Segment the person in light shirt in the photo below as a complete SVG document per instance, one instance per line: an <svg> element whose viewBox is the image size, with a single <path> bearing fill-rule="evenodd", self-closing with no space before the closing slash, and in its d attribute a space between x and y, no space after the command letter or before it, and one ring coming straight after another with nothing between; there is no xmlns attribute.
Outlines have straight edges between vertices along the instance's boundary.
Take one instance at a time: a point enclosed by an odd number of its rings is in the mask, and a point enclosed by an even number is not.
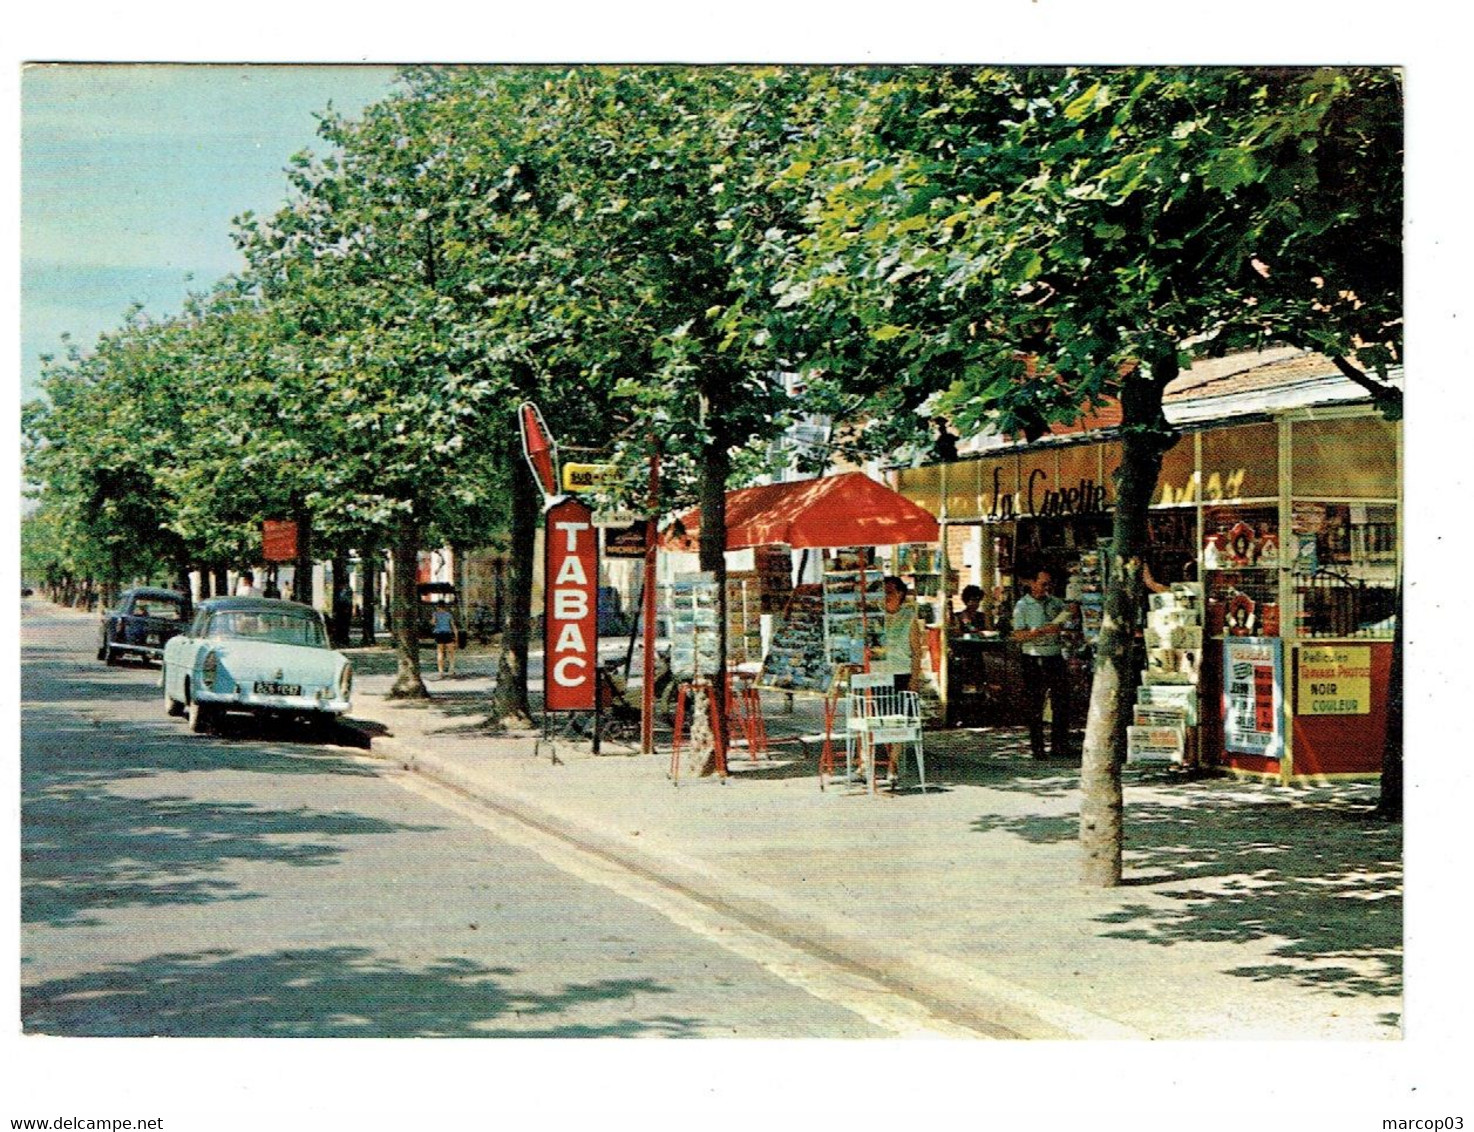
<svg viewBox="0 0 1474 1132"><path fill-rule="evenodd" d="M1028 583L1028 592L1014 605L1012 639L1020 644L1025 667L1026 703L1032 755L1037 759L1045 759L1043 711L1047 695L1052 713L1050 753L1054 758L1068 758L1071 754L1069 739L1070 697L1066 664L1062 652L1060 636L1072 618L1066 603L1051 594L1052 579L1048 570L1041 569Z"/></svg>
<svg viewBox="0 0 1474 1132"><path fill-rule="evenodd" d="M915 601L908 601L909 586L898 576L887 576L884 580L885 635L883 659L873 662L870 670L875 673L891 673L895 678L894 687L899 691L920 691L924 643L923 630L918 620Z"/></svg>

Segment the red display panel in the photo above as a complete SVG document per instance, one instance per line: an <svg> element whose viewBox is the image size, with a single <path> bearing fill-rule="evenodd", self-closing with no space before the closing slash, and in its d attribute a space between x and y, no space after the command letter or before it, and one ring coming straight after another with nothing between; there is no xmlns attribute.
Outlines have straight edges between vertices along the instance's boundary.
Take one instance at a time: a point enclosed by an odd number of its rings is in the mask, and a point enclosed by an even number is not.
<svg viewBox="0 0 1474 1132"><path fill-rule="evenodd" d="M597 629L598 542L590 508L576 499L567 499L551 507L546 514L545 545L545 711L593 711L598 638Z"/></svg>
<svg viewBox="0 0 1474 1132"><path fill-rule="evenodd" d="M1387 700L1393 646L1391 642L1369 642L1371 666L1371 691L1370 712L1358 715L1294 715L1293 773L1297 775L1373 774L1381 772L1384 745L1387 733ZM1300 651L1296 649L1296 666L1298 670ZM1293 683L1298 688L1298 678Z"/></svg>

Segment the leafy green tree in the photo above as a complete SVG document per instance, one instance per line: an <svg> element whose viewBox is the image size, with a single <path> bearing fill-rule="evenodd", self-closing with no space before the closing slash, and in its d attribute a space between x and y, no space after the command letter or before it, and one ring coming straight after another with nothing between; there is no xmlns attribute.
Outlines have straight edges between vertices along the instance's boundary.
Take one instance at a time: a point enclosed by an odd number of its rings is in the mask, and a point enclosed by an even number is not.
<svg viewBox="0 0 1474 1132"><path fill-rule="evenodd" d="M771 202L742 190L766 183L753 173L784 143L784 89L793 84L779 72L709 72L689 68L431 69L408 74L416 125L441 142L432 147L446 205L432 215L464 334L481 345L481 360L509 395L501 412L503 444L485 440L510 489L514 612L504 649L495 719L509 722L525 714L525 640L517 620L531 586L530 559L538 498L515 445L515 402L538 400L563 445L600 449L629 468L637 503L643 507L643 468L652 436L659 436L670 500L698 497L705 507L703 565L720 572L725 534L721 515L734 453L753 437L776 432L781 401L758 321L744 326L741 307L755 296L765 305L759 281L743 278L744 245Z"/></svg>
<svg viewBox="0 0 1474 1132"><path fill-rule="evenodd" d="M172 502L159 474L177 443L178 397L168 364L179 328L172 322L151 323L135 310L120 330L102 336L90 355L72 348L65 359L48 359L42 377L43 398L25 407L22 417L27 477L56 521L47 527L52 536L64 539L68 545L57 550L59 560L103 581L104 598L110 600L125 581L159 579L182 585L188 569L189 546L169 525Z"/></svg>
<svg viewBox="0 0 1474 1132"><path fill-rule="evenodd" d="M1192 353L1233 349L1276 338L1382 364L1400 351L1400 275L1385 261L1376 272L1358 269L1346 252L1363 237L1386 258L1399 220L1400 103L1395 74L1379 71L1111 70L905 71L845 107L849 137L869 140L852 155L792 174L820 183L803 271L792 274L783 299L859 324L868 336L866 360L888 345L891 373L966 430L991 425L1030 437L1106 395L1121 402L1123 450L1112 539L1113 579L1098 647L1082 774L1082 875L1089 884L1116 884L1121 876L1122 812L1120 769L1132 685L1131 640L1141 604L1147 511L1164 453L1175 438L1162 413L1162 393ZM823 358L842 379L844 359Z"/></svg>
<svg viewBox="0 0 1474 1132"><path fill-rule="evenodd" d="M240 224L240 240L286 363L274 378L289 391L281 403L296 415L283 421L284 441L312 454L314 482L304 485L302 502L320 527L390 545L394 580L391 612L400 667L391 695L425 696L418 663L417 557L426 540L464 536L463 510L483 506L497 492L497 482L475 458L499 390L499 376L482 365L479 344L461 321L452 290L458 285L437 217L455 206L441 168L447 159L442 136L426 128L424 108L415 100L391 99L371 108L360 122L325 116L321 132L333 151L325 158L300 157L292 169L293 201L268 221L246 216Z"/></svg>

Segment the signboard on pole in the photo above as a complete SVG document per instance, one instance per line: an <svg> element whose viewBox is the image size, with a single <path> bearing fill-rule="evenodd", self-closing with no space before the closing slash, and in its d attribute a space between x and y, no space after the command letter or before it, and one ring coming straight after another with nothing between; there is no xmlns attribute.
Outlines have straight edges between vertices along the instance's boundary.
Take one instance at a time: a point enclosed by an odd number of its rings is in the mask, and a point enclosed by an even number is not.
<svg viewBox="0 0 1474 1132"><path fill-rule="evenodd" d="M625 526L606 528L604 534L604 557L609 558L627 558L644 559L648 548L648 523L644 519ZM595 516L596 524L599 516Z"/></svg>
<svg viewBox="0 0 1474 1132"><path fill-rule="evenodd" d="M534 478L545 497L552 498L558 490L558 449L536 404L529 401L519 406L518 415L523 450Z"/></svg>
<svg viewBox="0 0 1474 1132"><path fill-rule="evenodd" d="M262 560L267 563L279 563L294 562L297 557L297 525L295 521L273 520L265 520L263 524L262 539Z"/></svg>
<svg viewBox="0 0 1474 1132"><path fill-rule="evenodd" d="M572 497L556 503L546 513L545 546L545 711L592 711L595 705L598 634L597 627L598 539L589 507Z"/></svg>
<svg viewBox="0 0 1474 1132"><path fill-rule="evenodd" d="M589 492L618 482L617 467L611 464L579 463L567 463L562 467L562 487L565 492Z"/></svg>
<svg viewBox="0 0 1474 1132"><path fill-rule="evenodd" d="M1224 751L1279 759L1284 755L1282 641L1278 638L1256 637L1224 638L1223 695Z"/></svg>

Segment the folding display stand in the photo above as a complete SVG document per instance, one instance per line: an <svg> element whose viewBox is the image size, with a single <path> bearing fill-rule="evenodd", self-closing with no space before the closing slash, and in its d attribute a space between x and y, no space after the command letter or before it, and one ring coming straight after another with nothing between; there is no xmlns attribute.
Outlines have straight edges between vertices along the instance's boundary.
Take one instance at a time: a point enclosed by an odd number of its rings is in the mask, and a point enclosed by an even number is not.
<svg viewBox="0 0 1474 1132"><path fill-rule="evenodd" d="M702 676L691 681L683 682L679 685L676 702L670 771L671 782L678 784L679 780L683 735L689 704L693 704L691 711L696 711L693 701L704 700L714 749L716 772L723 781L728 777L726 754L721 738L717 707L711 684Z"/></svg>

